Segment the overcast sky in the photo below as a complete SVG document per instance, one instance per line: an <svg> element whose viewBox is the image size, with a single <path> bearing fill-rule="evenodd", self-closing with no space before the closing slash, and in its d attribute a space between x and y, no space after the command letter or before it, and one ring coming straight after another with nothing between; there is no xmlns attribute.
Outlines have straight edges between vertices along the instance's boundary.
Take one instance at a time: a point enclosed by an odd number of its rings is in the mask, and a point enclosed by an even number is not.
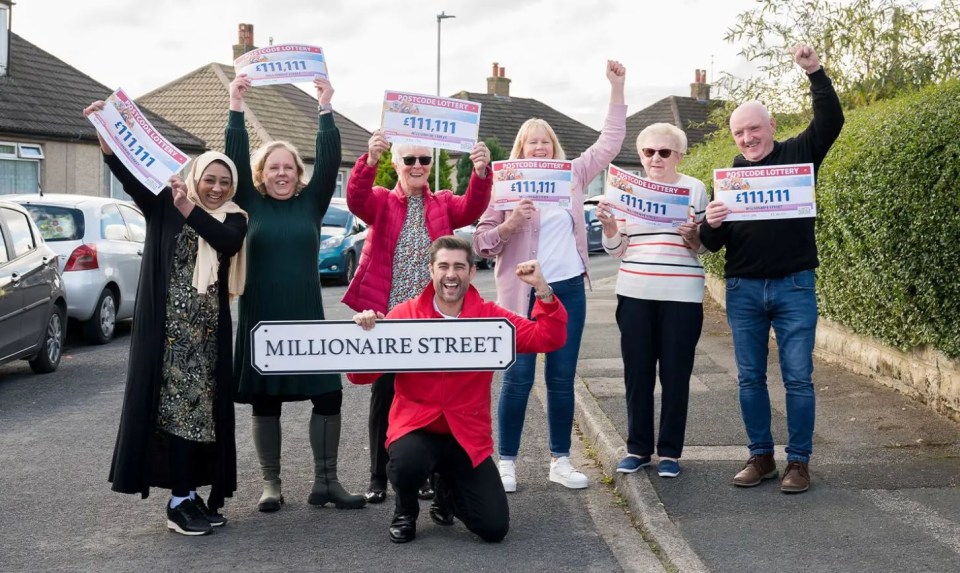
<svg viewBox="0 0 960 573"><path fill-rule="evenodd" d="M610 91L603 72L606 59L619 59L627 68L627 100L630 114L668 95L689 95L695 69L703 68L717 76L724 70L743 75L751 68L722 37L740 12L756 5L755 0L577 0L396 1L367 0L15 0L12 31L106 85L139 96L210 62L231 63L239 23L253 23L256 45L303 43L321 46L326 52L331 80L336 90L333 107L369 130L379 126L383 89L436 94L437 14L444 11L457 17L442 21L441 93L447 96L461 90L485 92L493 61L505 67L512 95L535 98L599 130Z"/></svg>

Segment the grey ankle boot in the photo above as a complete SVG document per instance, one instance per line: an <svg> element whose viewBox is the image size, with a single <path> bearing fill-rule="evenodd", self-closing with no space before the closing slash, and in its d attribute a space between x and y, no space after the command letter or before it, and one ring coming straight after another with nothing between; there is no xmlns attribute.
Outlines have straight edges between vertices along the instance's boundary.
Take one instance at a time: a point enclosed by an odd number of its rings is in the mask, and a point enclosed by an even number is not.
<svg viewBox="0 0 960 573"><path fill-rule="evenodd" d="M279 416L252 416L252 434L255 447L261 467L264 483L263 492L258 502L258 509L263 512L271 512L278 511L284 502L281 490L280 468L281 450L281 428Z"/></svg>
<svg viewBox="0 0 960 573"><path fill-rule="evenodd" d="M338 509L354 509L361 508L367 503L363 496L348 493L338 481L337 472L337 464L339 444L341 429L341 418L339 414L332 416L323 416L313 413L310 420L309 433L315 466L315 482L308 500L308 504L322 506L329 502L333 502Z"/></svg>

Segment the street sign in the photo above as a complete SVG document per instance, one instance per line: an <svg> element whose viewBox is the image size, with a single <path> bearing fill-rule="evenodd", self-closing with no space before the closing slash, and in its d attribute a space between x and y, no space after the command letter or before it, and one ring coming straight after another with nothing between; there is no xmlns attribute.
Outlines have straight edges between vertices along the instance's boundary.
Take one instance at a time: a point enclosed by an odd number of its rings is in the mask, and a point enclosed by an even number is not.
<svg viewBox="0 0 960 573"><path fill-rule="evenodd" d="M476 319L381 320L372 330L365 331L352 321L265 321L258 323L251 332L251 359L253 367L262 374L302 374L342 372L494 371L507 369L513 364L516 354L515 328L506 318Z"/></svg>

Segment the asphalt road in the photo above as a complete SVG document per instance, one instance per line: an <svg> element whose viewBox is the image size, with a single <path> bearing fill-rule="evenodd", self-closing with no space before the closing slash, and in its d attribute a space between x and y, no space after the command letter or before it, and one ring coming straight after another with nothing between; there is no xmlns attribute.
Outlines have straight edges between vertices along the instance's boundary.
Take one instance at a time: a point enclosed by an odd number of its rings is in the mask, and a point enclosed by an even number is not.
<svg viewBox="0 0 960 573"><path fill-rule="evenodd" d="M312 481L312 462L307 435L309 403L291 403L284 407L283 478L287 504L277 515L256 512L261 480L249 433L249 406L237 406L238 490L224 511L231 523L207 537L187 538L166 531L163 507L168 494L158 489L147 499L110 492L107 476L123 396L130 326L121 324L116 340L104 346L87 346L71 335L60 370L45 376L33 375L24 361L0 367L0 571L310 571L449 570L610 571L646 569L641 558L646 547L608 490L597 481L601 476L592 469L593 487L574 492L547 481L549 457L542 403L532 398L518 468L520 490L510 496L511 530L503 544L484 544L458 524L451 528L436 527L422 512L416 542L400 546L389 543L386 530L392 510L392 493L385 504L354 511L310 507L306 502ZM361 492L369 478L366 424L369 388L346 385L339 476L347 488ZM324 286L325 307L330 319L349 318L353 313L338 302L344 287ZM593 256L593 274L599 278L614 274L617 265L607 256ZM480 271L475 282L485 297L493 298L493 271ZM573 456L585 464L581 450Z"/></svg>

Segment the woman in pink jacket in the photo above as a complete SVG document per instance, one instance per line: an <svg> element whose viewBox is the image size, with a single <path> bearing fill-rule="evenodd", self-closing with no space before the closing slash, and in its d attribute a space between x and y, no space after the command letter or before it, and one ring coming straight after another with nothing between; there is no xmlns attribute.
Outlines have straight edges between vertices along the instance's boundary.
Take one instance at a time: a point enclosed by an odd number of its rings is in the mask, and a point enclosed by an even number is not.
<svg viewBox="0 0 960 573"><path fill-rule="evenodd" d="M603 172L619 152L625 135L626 106L624 102L625 68L617 61L607 61L606 75L611 85L609 109L599 140L573 161L572 201L569 209L556 208L537 210L529 200L521 201L514 211L497 211L490 205L481 218L474 236L474 249L484 257L496 257L496 280L499 305L527 317L534 303L531 289L520 282L512 271L519 262L538 258L549 285L568 310L568 332L565 347L546 355L545 379L547 392L549 443L552 459L548 478L569 488L586 488L588 483L587 477L572 466L569 459L574 408L573 382L585 318L584 278L588 273L588 257L583 212L584 190L595 177ZM529 394L534 380L536 354L522 354L504 375L498 410L500 472L505 491L512 492L517 488L515 462L519 448ZM554 130L543 119L530 119L521 126L509 158L566 159Z"/></svg>
<svg viewBox="0 0 960 573"><path fill-rule="evenodd" d="M391 190L373 185L380 157L391 146L379 129L369 140L368 153L360 157L352 171L347 188L347 204L350 211L368 224L369 228L357 271L341 301L357 312L372 310L385 314L399 304L419 295L430 280L430 246L432 241L476 220L490 201L492 178L488 173L490 153L485 144L479 141L470 153L474 168L466 193L458 197L450 191L431 192L428 186L432 157L430 148L399 144L392 146L392 163L398 177L398 184ZM385 501L387 480L386 471L387 453L385 448L389 409L394 397L394 374L384 374L372 386L369 419L371 478L365 497L370 504ZM433 496L428 483L421 491L425 499Z"/></svg>

